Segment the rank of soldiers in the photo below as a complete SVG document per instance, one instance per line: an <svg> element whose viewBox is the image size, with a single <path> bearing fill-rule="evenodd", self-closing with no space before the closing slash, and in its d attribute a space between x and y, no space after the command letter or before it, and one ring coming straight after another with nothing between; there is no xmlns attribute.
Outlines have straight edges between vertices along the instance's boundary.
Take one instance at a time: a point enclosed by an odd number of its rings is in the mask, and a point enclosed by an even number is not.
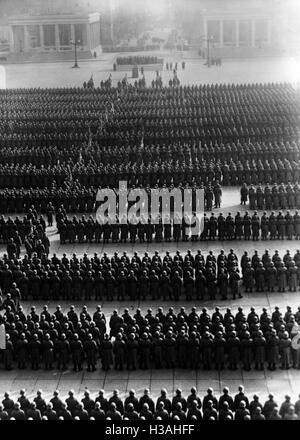
<svg viewBox="0 0 300 440"><path fill-rule="evenodd" d="M288 305L284 315L277 306L271 315L265 307L259 315L253 307L247 315L241 306L235 314L229 307L223 315L217 306L211 315L205 307L199 314L194 306L189 314L183 306L177 314L172 307L166 312L160 307L155 314L150 308L144 316L139 308L134 314L130 314L127 308L121 316L116 309L109 319L108 326L100 305L91 315L85 305L79 314L73 305L65 314L59 305L52 315L45 305L39 315L35 307L31 307L30 313L26 316L21 305L14 312L7 303L3 305L5 312L1 320L6 332L6 348L3 352L2 360L4 368L10 370L16 366L22 370L28 366L37 371L41 366L46 370L58 369L65 370L72 366L74 371L81 371L85 363L89 372L94 372L100 359L102 370L107 371L112 367L119 371L125 368L129 370L157 368L212 369L222 370L226 368L236 370L241 367L248 372L253 367L257 370L263 370L267 364L269 370L274 370L280 365L282 369L300 368L299 328L300 322L300 307L295 312Z"/></svg>
<svg viewBox="0 0 300 440"><path fill-rule="evenodd" d="M256 188L252 185L248 188L246 184L243 185L240 192L241 194L241 204L245 204L249 200L249 209L254 210L261 210L296 209L300 208L300 187L297 181L294 186L290 183L287 185L282 184L280 185L275 185L271 187L267 184L263 189L261 185Z"/></svg>
<svg viewBox="0 0 300 440"><path fill-rule="evenodd" d="M235 395L231 395L229 387L225 386L222 394L217 394L211 387L207 389L206 395L201 397L196 387L192 387L189 394L185 396L181 388L177 388L173 395L169 395L166 388L161 389L160 395L156 398L151 394L148 388L144 389L143 394L139 397L134 389L129 390L128 395L123 398L119 390L115 388L109 396L102 388L94 397L86 387L81 399L76 397L74 390L70 390L65 399L59 390L55 390L51 398L39 389L33 399L28 396L25 389L20 390L19 397L13 399L9 392L5 392L0 409L0 420L108 420L112 421L129 420L144 420L148 421L161 420L188 421L192 422L217 420L221 421L230 420L242 421L247 420L300 420L300 398L293 404L291 397L287 394L280 405L273 394L269 394L267 399L263 404L257 394L253 394L252 401L245 392L244 387L240 385ZM132 427L112 424L106 427L106 433L110 435L125 434L135 436L139 429L137 425ZM161 434L160 430L175 429L173 425L163 425L151 424L152 433L157 432ZM177 425L177 434L180 427L189 428L193 425Z"/></svg>
<svg viewBox="0 0 300 440"><path fill-rule="evenodd" d="M68 218L62 209L59 209L56 217L58 230L61 244L82 242L124 243L128 242L133 243L138 242L143 243L179 241L236 240L267 240L300 239L300 216L297 210L293 215L288 211L283 213L280 211L277 215L273 211L269 216L265 211L261 217L256 211L252 215L247 212L243 215L239 212L234 216L229 213L225 216L221 212L216 216L213 212L210 216L203 214L203 229L201 233L201 222L196 220L190 223L185 216L181 221L176 218L167 217L167 222L162 218L152 223L150 218L147 223L143 217L135 218L136 221L123 222L112 218L104 225L92 216L79 218L75 216Z"/></svg>
<svg viewBox="0 0 300 440"><path fill-rule="evenodd" d="M217 257L211 250L205 257L199 249L194 255L189 249L184 257L178 250L172 258L169 252L162 256L156 251L152 257L147 253L139 255L136 251L131 259L125 251L121 256L116 252L111 258L105 253L101 256L95 254L90 258L85 253L82 259L73 254L69 259L65 253L61 259L55 255L48 257L41 248L39 253L35 253L30 257L26 255L19 259L13 254L10 258L6 255L0 259L0 286L3 292L10 295L8 303L12 309L16 309L16 301L32 299L37 300L59 299L70 300L114 300L145 300L150 297L154 300L173 300L178 301L185 295L186 300L202 300L208 296L210 300L215 300L218 293L224 301L231 294L233 299L241 295L241 277L247 292L267 290L272 293L277 289L282 292L288 289L295 292L300 284L300 250L293 257L288 250L282 258L276 250L272 257L267 250L260 258L257 250L251 258L246 251L240 261L241 273L238 259L232 248L227 256L222 249Z"/></svg>

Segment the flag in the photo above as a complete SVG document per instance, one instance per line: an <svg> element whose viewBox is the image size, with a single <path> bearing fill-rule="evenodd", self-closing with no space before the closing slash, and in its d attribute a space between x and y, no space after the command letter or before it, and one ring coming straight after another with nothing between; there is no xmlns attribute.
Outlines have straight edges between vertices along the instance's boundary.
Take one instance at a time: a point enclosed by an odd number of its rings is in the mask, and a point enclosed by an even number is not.
<svg viewBox="0 0 300 440"><path fill-rule="evenodd" d="M0 326L0 349L6 349L6 337L5 326L6 325L2 324Z"/></svg>

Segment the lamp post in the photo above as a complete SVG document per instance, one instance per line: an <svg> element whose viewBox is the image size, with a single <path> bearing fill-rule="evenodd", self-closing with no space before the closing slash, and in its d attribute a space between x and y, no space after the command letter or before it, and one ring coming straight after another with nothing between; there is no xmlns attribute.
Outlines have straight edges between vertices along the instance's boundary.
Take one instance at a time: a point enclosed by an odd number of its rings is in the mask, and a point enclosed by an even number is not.
<svg viewBox="0 0 300 440"><path fill-rule="evenodd" d="M74 46L75 54L75 62L73 68L79 68L78 64L77 53L77 46L81 43L80 40L71 40L70 43Z"/></svg>
<svg viewBox="0 0 300 440"><path fill-rule="evenodd" d="M203 41L207 43L207 62L205 63L208 67L209 69L210 65L210 44L214 42L214 36L211 35L211 36L207 38L203 37L202 36Z"/></svg>

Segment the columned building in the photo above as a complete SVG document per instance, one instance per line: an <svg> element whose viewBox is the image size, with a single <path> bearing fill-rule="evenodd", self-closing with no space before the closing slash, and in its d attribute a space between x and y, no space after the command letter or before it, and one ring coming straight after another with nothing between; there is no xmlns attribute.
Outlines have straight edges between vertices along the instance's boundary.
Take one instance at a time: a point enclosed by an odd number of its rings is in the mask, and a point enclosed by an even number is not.
<svg viewBox="0 0 300 440"><path fill-rule="evenodd" d="M72 41L78 41L78 50L87 51L99 50L100 46L100 13L78 14L58 14L10 16L8 22L10 33L10 53L30 52L34 51L39 52L47 52L52 51L60 52L73 50Z"/></svg>
<svg viewBox="0 0 300 440"><path fill-rule="evenodd" d="M211 38L216 47L253 47L270 47L272 44L272 21L268 17L243 15L239 14L238 16L229 14L222 14L221 18L217 13L203 16L204 34L205 39Z"/></svg>
<svg viewBox="0 0 300 440"><path fill-rule="evenodd" d="M255 49L267 48L266 53L279 48L277 18L281 13L273 0L228 0L224 1L216 0L174 0L175 16L175 27L181 30L182 36L188 41L190 46L200 47L205 48L207 39L212 40L214 49L222 49L219 53L242 53L243 48L249 48L246 53L255 53Z"/></svg>

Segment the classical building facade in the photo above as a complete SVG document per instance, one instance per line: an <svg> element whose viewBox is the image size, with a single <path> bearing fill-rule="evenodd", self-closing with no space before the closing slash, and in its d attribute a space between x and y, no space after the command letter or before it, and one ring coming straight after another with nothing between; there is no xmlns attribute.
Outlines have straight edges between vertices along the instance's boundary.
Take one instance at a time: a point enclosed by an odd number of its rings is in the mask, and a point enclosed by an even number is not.
<svg viewBox="0 0 300 440"><path fill-rule="evenodd" d="M97 51L101 50L101 2L96 2L92 0L88 1L82 0L1 0L1 5L0 18L8 30L10 51L11 53L42 52L60 52L72 50L73 46L71 42L76 40L78 42L78 49L84 51Z"/></svg>
<svg viewBox="0 0 300 440"><path fill-rule="evenodd" d="M279 10L276 2L268 0L256 0L250 1L238 0L228 0L224 1L210 0L204 0L200 1L194 0L174 0L175 15L176 27L181 30L184 37L192 44L205 46L205 41L210 38L216 48L226 48L247 47L252 48L275 47L279 44L278 37L277 26Z"/></svg>
<svg viewBox="0 0 300 440"><path fill-rule="evenodd" d="M65 51L72 50L73 46L72 42L77 41L79 50L90 51L97 49L100 45L100 14L96 13L76 15L74 14L52 14L10 16L8 21L10 30L10 52L15 53L35 51L45 52L48 51Z"/></svg>

